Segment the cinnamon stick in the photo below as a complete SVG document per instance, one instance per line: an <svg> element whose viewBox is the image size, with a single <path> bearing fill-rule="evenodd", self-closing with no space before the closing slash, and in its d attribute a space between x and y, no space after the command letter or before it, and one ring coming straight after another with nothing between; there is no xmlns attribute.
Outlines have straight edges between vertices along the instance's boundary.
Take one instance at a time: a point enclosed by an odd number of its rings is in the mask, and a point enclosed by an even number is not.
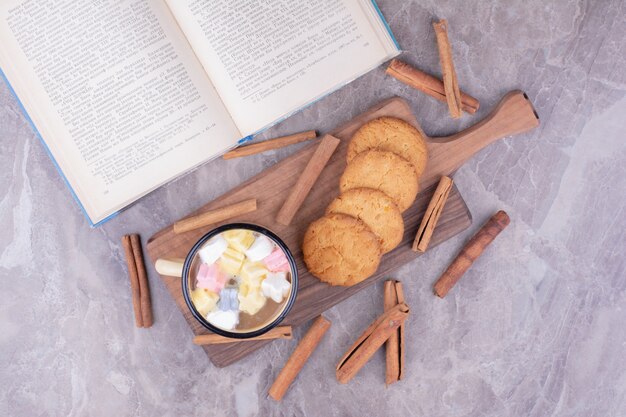
<svg viewBox="0 0 626 417"><path fill-rule="evenodd" d="M238 339L226 337L216 334L210 334L198 335L193 338L193 343L197 345L223 344L265 340L282 339L292 339L292 326L280 326L272 329L261 335L255 337Z"/></svg>
<svg viewBox="0 0 626 417"><path fill-rule="evenodd" d="M234 204L210 211L194 216L186 218L177 222L173 226L174 232L178 234L193 230L213 224L238 216L252 212L257 209L257 199L249 199Z"/></svg>
<svg viewBox="0 0 626 417"><path fill-rule="evenodd" d="M443 82L439 79L420 70L398 59L393 59L387 69L386 73L407 85L420 91L442 102L447 102L446 94ZM479 109L480 105L478 100L462 91L460 91L461 99L461 109L468 113L473 114Z"/></svg>
<svg viewBox="0 0 626 417"><path fill-rule="evenodd" d="M279 148L295 144L316 138L317 134L315 130L311 130L290 135L268 140L261 142L237 148L224 154L222 159L230 159L252 155Z"/></svg>
<svg viewBox="0 0 626 417"><path fill-rule="evenodd" d="M284 396L292 382L294 381L300 371L319 343L331 324L325 317L319 316L313 323L292 354L279 374L269 390L269 396L279 402Z"/></svg>
<svg viewBox="0 0 626 417"><path fill-rule="evenodd" d="M341 358L336 368L336 376L338 381L345 384L351 380L369 360L373 355L398 328L405 320L409 313L409 308L405 303L401 303L386 312L373 322L348 350L345 355Z"/></svg>
<svg viewBox="0 0 626 417"><path fill-rule="evenodd" d="M130 235L126 235L122 237L122 242L125 253L126 260L130 282L133 307L136 327L140 328L143 327L143 317L141 311L141 302L139 280Z"/></svg>
<svg viewBox="0 0 626 417"><path fill-rule="evenodd" d="M426 251L446 202L453 184L453 180L446 176L442 176L440 181L428 206L417 232L415 239L413 243L412 250L418 252L424 252Z"/></svg>
<svg viewBox="0 0 626 417"><path fill-rule="evenodd" d="M446 19L443 19L438 22L433 22L433 26L435 31L439 53L440 62L446 99L451 117L454 118L461 118L462 101L456 73L454 68L451 45L448 36L448 23Z"/></svg>
<svg viewBox="0 0 626 417"><path fill-rule="evenodd" d="M387 386L402 379L404 367L404 324L402 324L389 338L386 342L386 382ZM404 295L401 282L392 280L387 280L384 285L384 307L385 311L389 311L398 304L405 302Z"/></svg>
<svg viewBox="0 0 626 417"><path fill-rule="evenodd" d="M473 263L493 241L500 232L510 223L510 219L506 212L502 211L497 211L486 223L471 239L464 247L451 264L441 276L436 283L434 287L434 291L437 296L443 298L471 266Z"/></svg>
<svg viewBox="0 0 626 417"><path fill-rule="evenodd" d="M122 242L128 267L135 318L136 327L151 327L153 323L151 300L149 285L143 257L139 235L134 234L132 235L126 235L122 237Z"/></svg>
<svg viewBox="0 0 626 417"><path fill-rule="evenodd" d="M340 140L330 135L325 135L319 144L313 155L304 169L277 215L276 221L281 224L285 225L289 225L300 207L331 157L340 142Z"/></svg>
<svg viewBox="0 0 626 417"><path fill-rule="evenodd" d="M402 323L399 328L399 360L400 364L399 369L398 380L402 380L404 376L405 362L405 323ZM395 284L396 290L396 296L399 304L406 303L402 283L397 280Z"/></svg>
<svg viewBox="0 0 626 417"><path fill-rule="evenodd" d="M131 242L136 266L138 275L140 294L141 314L142 312L143 327L147 328L152 326L153 322L151 299L149 285L143 257L139 235L133 234L131 237Z"/></svg>

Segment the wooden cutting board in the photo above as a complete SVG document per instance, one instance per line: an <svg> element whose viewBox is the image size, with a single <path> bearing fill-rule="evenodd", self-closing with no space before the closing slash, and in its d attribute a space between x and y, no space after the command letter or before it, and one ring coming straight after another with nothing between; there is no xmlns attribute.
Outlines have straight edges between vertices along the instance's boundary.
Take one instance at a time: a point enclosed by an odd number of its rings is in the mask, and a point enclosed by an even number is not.
<svg viewBox="0 0 626 417"><path fill-rule="evenodd" d="M400 98L390 98L329 133L342 140L340 144L289 227L275 222L276 215L302 170L318 145L314 143L271 167L191 214L196 214L250 198L257 198L258 211L229 220L255 223L268 228L280 236L292 251L297 263L299 275L299 285L296 303L282 324L296 326L304 323L369 285L388 277L390 272L418 257L411 247L418 225L441 175L450 175L477 151L507 133L520 133L522 127L537 120L534 115L521 123L516 113L528 113L529 101L517 92L512 104L503 102L487 119L464 132L449 138L431 139L428 144L430 154L429 165L420 182L421 191L412 207L404 213L405 235L399 247L384 256L376 274L358 285L350 287L332 287L311 276L304 266L300 247L304 233L310 222L322 216L328 203L339 194L338 181L345 167L347 144L352 135L363 123L381 116L391 116L400 118L420 128L407 102ZM171 225L148 239L147 250L153 262L160 258L184 258L191 247L202 235L215 226L175 235ZM454 187L432 238L431 248L471 226L471 215L458 190ZM265 345L271 341L259 341L203 346L211 361L218 367L227 366ZM209 333L193 317L185 304L179 278L161 276L163 281L182 312L194 335ZM506 112L508 117L499 117Z"/></svg>

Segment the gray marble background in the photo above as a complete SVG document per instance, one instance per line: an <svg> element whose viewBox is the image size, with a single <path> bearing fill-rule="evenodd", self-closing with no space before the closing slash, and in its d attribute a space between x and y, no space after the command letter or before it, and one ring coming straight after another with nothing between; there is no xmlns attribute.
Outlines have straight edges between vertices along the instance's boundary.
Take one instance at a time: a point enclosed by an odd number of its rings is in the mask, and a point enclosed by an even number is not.
<svg viewBox="0 0 626 417"><path fill-rule="evenodd" d="M120 236L133 231L146 237L293 152L299 146L239 160L215 161L149 195L110 223L92 231L6 88L0 85L0 281L0 416L159 416L289 416L626 416L626 144L626 3L622 0L570 1L519 0L446 2L380 0L380 6L405 51L403 58L430 72L440 73L431 20L435 16L449 18L458 74L462 88L482 101L479 114L455 122L447 116L446 106L385 76L381 67L273 128L263 138L314 128L324 132L393 94L406 97L426 132L433 135L452 133L481 119L509 89L525 89L541 115L542 125L531 133L502 141L481 152L454 177L475 219L472 228L397 271L394 277L403 281L413 313L407 326L407 379L387 389L384 384L384 357L380 351L349 385L339 385L333 376L336 362L353 340L381 311L382 285L373 286L327 312L332 328L281 404L266 398L266 391L296 343L282 340L226 369L211 366L201 349L191 344L191 332L152 268L150 274L156 324L150 329L135 329ZM513 222L445 300L434 298L430 287L467 238L497 209L508 210Z"/></svg>

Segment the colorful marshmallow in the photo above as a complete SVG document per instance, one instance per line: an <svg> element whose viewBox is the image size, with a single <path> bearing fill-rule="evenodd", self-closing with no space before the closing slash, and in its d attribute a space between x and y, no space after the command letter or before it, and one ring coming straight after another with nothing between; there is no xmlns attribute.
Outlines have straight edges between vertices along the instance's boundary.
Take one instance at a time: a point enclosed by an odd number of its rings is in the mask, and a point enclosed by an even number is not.
<svg viewBox="0 0 626 417"><path fill-rule="evenodd" d="M253 315L257 313L264 306L266 302L266 298L261 291L260 287L255 287L251 286L247 283L242 283L239 288L239 292L238 296L239 302L239 310L248 314Z"/></svg>
<svg viewBox="0 0 626 417"><path fill-rule="evenodd" d="M244 262L243 266L240 273L241 281L249 284L254 287L260 287L261 283L263 279L269 272L267 268L261 263L248 262Z"/></svg>
<svg viewBox="0 0 626 417"><path fill-rule="evenodd" d="M216 293L205 289L201 289L197 288L191 292L191 299L196 309L202 316L206 316L210 312L215 309L217 303L219 298Z"/></svg>
<svg viewBox="0 0 626 417"><path fill-rule="evenodd" d="M281 249L277 247L273 251L270 255L263 259L263 262L271 272L290 272L291 268L289 263L285 254Z"/></svg>
<svg viewBox="0 0 626 417"><path fill-rule="evenodd" d="M225 330L234 330L239 322L239 311L228 310L228 311L217 310L210 313L206 316L207 321L219 328Z"/></svg>
<svg viewBox="0 0 626 417"><path fill-rule="evenodd" d="M252 244L245 252L246 257L253 262L257 262L262 260L271 254L274 249L275 245L270 239L262 235L258 235Z"/></svg>
<svg viewBox="0 0 626 417"><path fill-rule="evenodd" d="M238 275L245 259L245 255L240 251L238 251L230 247L228 247L224 252L218 261L219 265L224 272L231 275Z"/></svg>
<svg viewBox="0 0 626 417"><path fill-rule="evenodd" d="M197 277L197 288L202 288L207 289L216 293L219 293L225 285L229 278L215 263L208 265L204 263L200 265Z"/></svg>
<svg viewBox="0 0 626 417"><path fill-rule="evenodd" d="M229 246L239 252L244 253L253 243L255 239L253 232L249 230L241 229L234 229L223 232L223 238L227 241Z"/></svg>
<svg viewBox="0 0 626 417"><path fill-rule="evenodd" d="M270 298L277 303L282 302L284 298L288 295L291 288L291 284L286 278L288 273L284 272L279 272L275 273L269 273L263 281L261 285L262 292L266 297Z"/></svg>
<svg viewBox="0 0 626 417"><path fill-rule="evenodd" d="M202 262L209 265L215 263L222 255L228 246L228 242L221 235L217 235L208 241L198 252Z"/></svg>
<svg viewBox="0 0 626 417"><path fill-rule="evenodd" d="M222 311L239 310L238 291L236 288L224 288L220 293L219 297L219 301L217 304L218 309Z"/></svg>

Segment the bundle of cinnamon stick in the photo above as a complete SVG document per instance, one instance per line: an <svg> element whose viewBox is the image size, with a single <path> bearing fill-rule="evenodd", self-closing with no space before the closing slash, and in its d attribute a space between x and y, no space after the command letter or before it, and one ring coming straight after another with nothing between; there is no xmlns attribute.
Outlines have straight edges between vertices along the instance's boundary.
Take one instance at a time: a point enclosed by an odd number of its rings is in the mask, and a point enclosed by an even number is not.
<svg viewBox="0 0 626 417"><path fill-rule="evenodd" d="M135 319L136 327L151 327L153 323L152 307L147 274L145 267L139 235L135 234L131 235L126 235L122 237L122 243L124 248L130 282Z"/></svg>
<svg viewBox="0 0 626 417"><path fill-rule="evenodd" d="M387 363L386 381L388 385L401 379L404 365L404 334L403 325L409 314L409 308L405 302L401 283L396 281L386 281L385 286L385 312L370 325L352 345L340 360L336 368L336 376L338 381L344 384L349 382L362 368L382 345L387 343L386 365Z"/></svg>
<svg viewBox="0 0 626 417"><path fill-rule="evenodd" d="M452 49L448 34L448 21L444 19L437 22L432 22L436 37L442 75L442 80L425 73L398 59L393 59L385 72L409 86L423 92L439 101L446 102L452 118L460 118L463 111L473 114L477 111L480 105L478 100L460 90L457 76L453 60Z"/></svg>
<svg viewBox="0 0 626 417"><path fill-rule="evenodd" d="M336 369L336 375L339 383L347 383L352 379L382 345L386 343L386 381L387 385L391 384L402 379L404 368L404 322L408 316L409 309L405 302L402 284L397 281L390 280L385 282L384 293L384 314L377 318L353 344L341 359ZM280 401L324 336L331 324L325 317L319 316L302 339L280 372L269 390L269 396L275 400Z"/></svg>

